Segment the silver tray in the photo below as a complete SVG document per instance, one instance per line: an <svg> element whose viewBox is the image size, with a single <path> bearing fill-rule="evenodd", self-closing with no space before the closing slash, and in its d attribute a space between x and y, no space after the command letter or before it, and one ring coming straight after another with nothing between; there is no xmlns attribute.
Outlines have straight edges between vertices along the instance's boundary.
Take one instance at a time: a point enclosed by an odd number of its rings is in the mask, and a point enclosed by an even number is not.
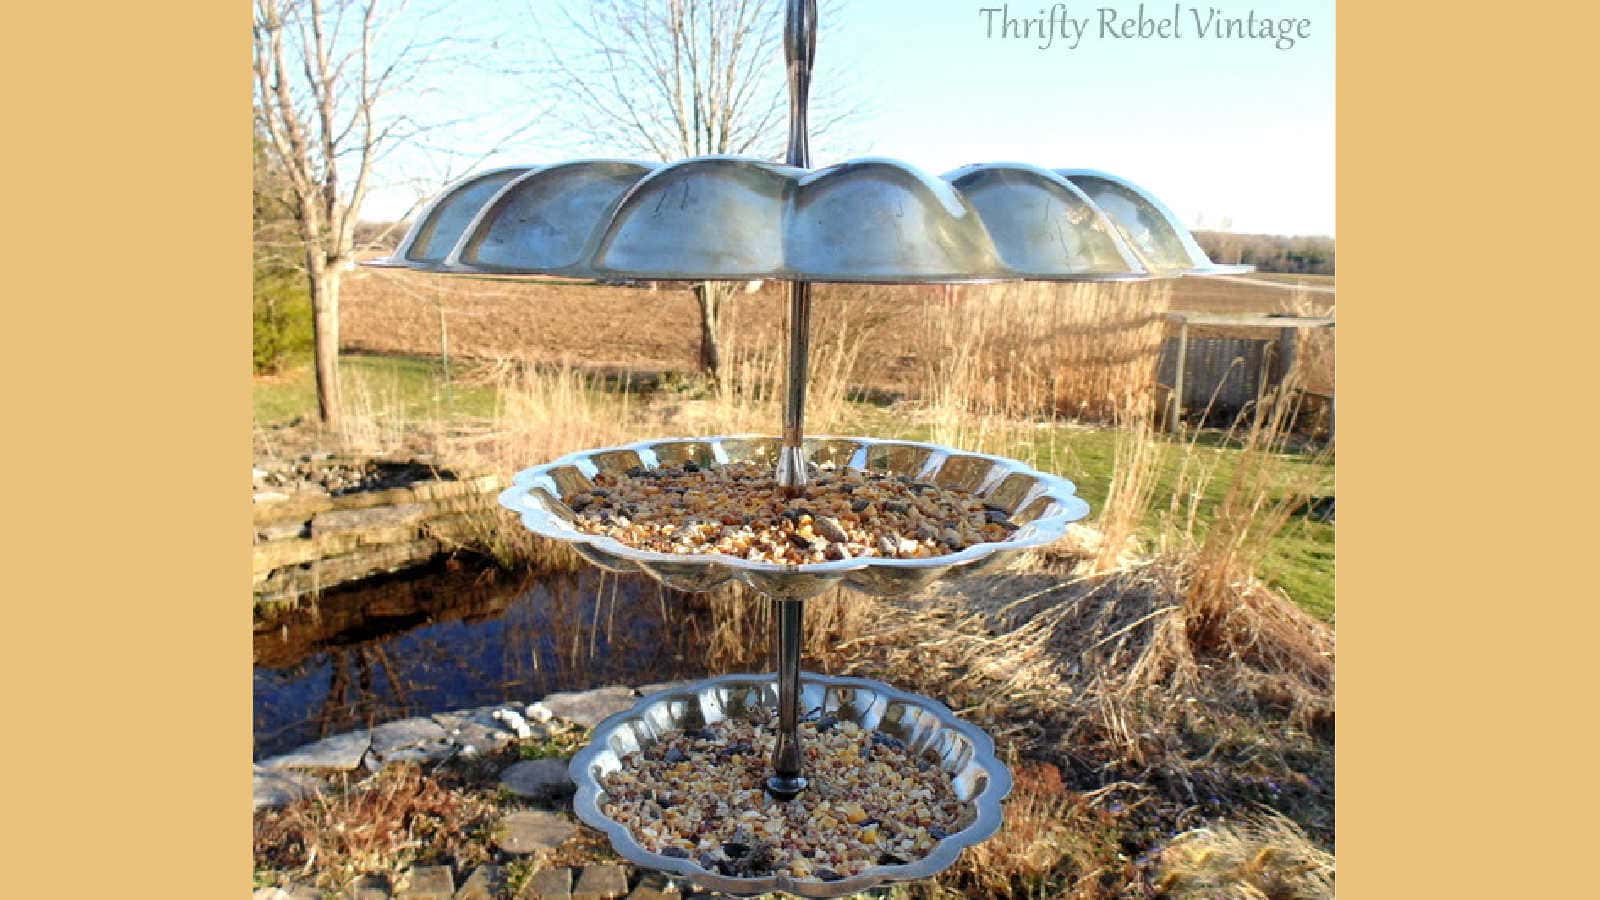
<svg viewBox="0 0 1600 900"><path fill-rule="evenodd" d="M575 453L518 473L498 502L519 514L525 527L541 536L570 544L585 559L608 570L626 573L643 572L680 591L705 591L736 578L769 597L788 600L806 599L840 583L873 595L896 595L917 591L959 567L965 574L1000 565L1022 551L1060 540L1069 524L1085 517L1090 510L1069 480L1031 469L1018 461L921 442L854 437L815 436L805 439L806 458L818 466L892 473L975 493L987 503L1005 509L1020 528L1005 541L974 544L956 553L922 559L867 557L794 566L750 561L724 554L666 554L632 548L608 536L582 533L573 526L574 513L563 500L589 487L598 472L622 472L639 465L649 469L691 461L706 467L747 460L776 463L780 440L773 436L731 435L714 437L661 439Z"/></svg>
<svg viewBox="0 0 1600 900"><path fill-rule="evenodd" d="M1087 169L1049 169L1015 162L971 165L937 176L897 160L865 157L816 170L735 156L702 156L666 164L616 159L594 159L494 169L473 175L447 188L415 222L393 255L368 265L476 275L549 275L601 281L781 279L820 282L948 283L1005 280L1110 281L1249 272L1254 268L1213 264L1174 213L1149 192L1120 177Z"/></svg>
<svg viewBox="0 0 1600 900"><path fill-rule="evenodd" d="M708 889L739 895L784 891L806 897L836 897L861 891L879 884L930 878L953 864L964 849L990 837L1002 823L1001 803L1013 787L1010 771L996 756L991 737L958 718L944 704L867 679L829 676L808 672L801 675L801 709L817 710L902 739L914 755L938 756L939 764L949 773L958 798L973 804L975 815L965 827L942 840L922 859L901 865L880 866L841 880L798 879L782 874L759 878L738 878L708 871L693 860L669 857L647 851L625 827L602 812L605 794L601 778L620 768L623 755L651 745L663 732L698 727L759 708L777 707L776 675L738 674L714 678L648 695L628 710L605 719L595 729L590 743L572 759L568 771L576 784L575 811L582 821L606 834L617 853L639 866L680 876Z"/></svg>

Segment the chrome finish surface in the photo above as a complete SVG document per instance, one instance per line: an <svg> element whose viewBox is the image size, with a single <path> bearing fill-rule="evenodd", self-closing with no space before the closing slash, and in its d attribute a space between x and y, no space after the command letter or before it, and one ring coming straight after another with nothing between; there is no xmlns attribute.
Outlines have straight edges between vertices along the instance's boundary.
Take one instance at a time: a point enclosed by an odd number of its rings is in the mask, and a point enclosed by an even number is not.
<svg viewBox="0 0 1600 900"><path fill-rule="evenodd" d="M774 599L803 600L841 583L873 595L898 595L916 591L958 568L968 572L1004 562L1023 550L1051 543L1064 535L1067 525L1085 517L1090 510L1068 479L1031 469L1019 461L926 443L858 437L807 436L802 449L813 465L887 473L970 491L1008 512L1020 529L1004 541L975 544L956 553L924 559L865 557L795 566L753 561L721 554L664 554L628 547L612 537L578 532L564 498L588 489L599 471L621 473L635 466L655 468L691 460L704 467L746 461L776 463L782 441L772 436L730 435L713 437L664 439L578 452L515 474L512 486L499 495L501 505L518 513L524 526L537 535L570 544L587 561L616 572L643 572L678 590L703 592L735 578Z"/></svg>
<svg viewBox="0 0 1600 900"><path fill-rule="evenodd" d="M768 792L780 800L791 800L809 785L803 774L803 755L798 732L800 717L800 661L802 645L803 600L774 600L777 625L775 632L775 656L778 686L778 714L779 722L772 763L774 773L767 781Z"/></svg>
<svg viewBox="0 0 1600 900"><path fill-rule="evenodd" d="M811 294L811 284L804 282L790 282L789 287L789 308L786 328L788 341L783 412L782 444L776 466L775 479L787 496L799 496L808 481L807 459L804 450L804 415L808 378Z"/></svg>
<svg viewBox="0 0 1600 900"><path fill-rule="evenodd" d="M974 164L938 177L889 159L860 159L818 169L729 156L707 156L663 164L598 159L485 173L451 187L415 225L393 257L374 263L458 274L549 275L604 281L777 279L820 282L935 283L1011 280L1121 280L1231 273L1250 269L1212 264L1176 217L1153 196L1123 179L1087 170L1050 170L1014 163ZM797 135L790 150L806 151L804 138Z"/></svg>
<svg viewBox="0 0 1600 900"><path fill-rule="evenodd" d="M1215 265L1169 209L1150 193L1122 178L1095 170L1061 169L1056 172L1075 185L1111 219L1146 269L1159 276L1225 274L1236 274L1253 271L1254 265Z"/></svg>
<svg viewBox="0 0 1600 900"><path fill-rule="evenodd" d="M964 849L990 837L1002 822L1001 801L1011 792L1012 775L995 754L993 742L983 731L959 719L942 703L866 679L827 676L808 672L800 676L800 707L832 715L905 740L911 752L936 762L948 772L958 797L974 806L971 822L937 843L929 855L910 864L874 867L861 874L836 881L797 879L784 875L739 879L707 871L694 861L649 853L624 826L605 816L603 776L620 768L624 755L650 745L665 731L693 728L757 710L772 710L778 699L778 682L773 674L728 675L642 697L631 709L612 716L597 725L589 744L574 757L568 770L577 787L574 810L582 821L606 834L616 852L637 865L677 875L708 889L746 896L780 890L805 897L835 897L855 893L879 884L929 878L952 865Z"/></svg>

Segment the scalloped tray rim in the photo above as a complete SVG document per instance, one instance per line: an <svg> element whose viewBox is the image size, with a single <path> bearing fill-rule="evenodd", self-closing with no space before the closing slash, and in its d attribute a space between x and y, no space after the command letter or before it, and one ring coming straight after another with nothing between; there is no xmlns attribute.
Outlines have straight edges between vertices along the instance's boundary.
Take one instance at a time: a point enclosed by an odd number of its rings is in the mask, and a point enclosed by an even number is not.
<svg viewBox="0 0 1600 900"><path fill-rule="evenodd" d="M608 716L592 729L590 742L571 759L567 771L577 787L573 808L579 819L605 834L618 854L640 866L680 876L719 891L746 896L781 890L807 897L833 897L860 892L882 883L918 880L934 876L954 863L965 849L989 838L1004 824L1001 803L1010 793L1014 784L1009 768L998 758L992 738L986 732L958 717L943 702L905 691L875 680L850 676L833 676L806 671L801 673L801 683L864 689L928 710L946 728L956 731L972 743L974 761L990 776L987 785L967 801L976 807L976 816L969 826L937 842L927 856L903 865L877 866L860 874L833 881L798 879L785 875L745 879L711 873L691 859L672 858L647 851L622 824L606 816L600 809L601 786L589 773L594 761L608 749L606 741L625 722L643 718L645 711L657 703L677 697L697 696L703 691L729 685L760 687L776 681L776 674L731 674L708 678L643 696L628 709Z"/></svg>
<svg viewBox="0 0 1600 900"><path fill-rule="evenodd" d="M853 441L869 446L911 446L951 455L982 458L1008 469L1008 474L1022 474L1035 478L1044 489L1042 495L1053 497L1064 508L1062 512L1027 523L1038 528L1028 537L974 544L957 553L925 558L856 557L852 559L792 565L747 560L724 554L674 554L636 549L609 536L590 534L576 530L546 509L521 502L531 494L534 481L557 467L568 466L605 452L650 450L661 444L717 442L735 440L777 440L775 436L758 434L734 434L717 436L650 439L627 444L570 453L550 463L522 470L513 475L513 484L498 495L500 505L518 514L525 528L540 536L567 543L582 544L635 562L686 565L717 565L740 571L795 575L845 574L873 567L912 569L961 566L1003 551L1029 549L1054 542L1064 534L1065 526L1085 518L1091 507L1076 494L1076 485L1064 477L1038 471L1017 460L925 442L855 436L807 435L807 441Z"/></svg>

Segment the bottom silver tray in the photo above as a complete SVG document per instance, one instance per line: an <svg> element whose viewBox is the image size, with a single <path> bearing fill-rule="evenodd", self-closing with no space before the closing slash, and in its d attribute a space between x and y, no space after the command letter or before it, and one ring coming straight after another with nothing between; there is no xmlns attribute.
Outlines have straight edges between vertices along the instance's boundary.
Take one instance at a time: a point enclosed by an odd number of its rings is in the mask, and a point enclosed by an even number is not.
<svg viewBox="0 0 1600 900"><path fill-rule="evenodd" d="M867 679L829 676L809 672L801 674L801 710L819 710L901 739L913 754L935 757L950 775L957 796L974 805L975 815L970 824L937 843L927 857L906 864L881 866L838 880L798 879L782 874L758 878L737 878L709 871L693 860L668 857L647 851L623 825L605 816L602 777L620 768L622 756L651 745L663 732L700 727L727 718L739 718L758 708L777 709L778 689L774 674L736 674L704 680L642 697L632 708L605 719L595 729L590 743L572 759L569 770L577 786L574 810L582 821L606 834L617 853L637 865L679 876L704 888L742 896L781 891L806 897L835 897L855 893L880 884L930 878L953 864L965 848L989 838L1002 824L1001 802L1013 787L1009 769L996 757L991 737L958 718L944 704Z"/></svg>

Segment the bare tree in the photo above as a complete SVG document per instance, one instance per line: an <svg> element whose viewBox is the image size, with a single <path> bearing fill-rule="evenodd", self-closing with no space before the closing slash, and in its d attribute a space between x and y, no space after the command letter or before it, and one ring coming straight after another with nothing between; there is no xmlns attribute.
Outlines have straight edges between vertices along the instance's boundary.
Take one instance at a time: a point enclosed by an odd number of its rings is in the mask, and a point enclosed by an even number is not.
<svg viewBox="0 0 1600 900"><path fill-rule="evenodd" d="M357 218L370 185L374 162L388 149L419 132L409 116L380 117L379 108L390 95L412 81L445 41L413 37L395 47L387 39L390 25L405 11L406 0L254 0L254 105L256 126L276 166L284 173L291 189L313 312L314 350L319 417L325 424L336 427L340 415L338 309L341 275L355 260Z"/></svg>
<svg viewBox="0 0 1600 900"><path fill-rule="evenodd" d="M782 151L787 124L787 91L781 54L784 8L781 0L596 0L578 13L564 8L567 25L578 35L577 47L550 48L555 79L565 95L555 114L588 139L665 161L708 154L737 154L776 158ZM719 327L721 311L737 285L709 281L695 286L701 319L700 368L715 377L721 366ZM841 108L832 94L812 97L821 113L813 118L813 137L856 111Z"/></svg>

